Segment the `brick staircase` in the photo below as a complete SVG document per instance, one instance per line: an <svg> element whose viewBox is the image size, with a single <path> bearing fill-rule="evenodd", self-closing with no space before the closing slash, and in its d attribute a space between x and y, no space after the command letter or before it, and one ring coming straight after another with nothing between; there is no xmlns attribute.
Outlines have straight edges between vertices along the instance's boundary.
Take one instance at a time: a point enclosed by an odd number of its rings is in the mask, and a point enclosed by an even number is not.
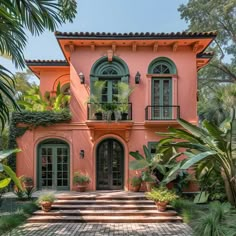
<svg viewBox="0 0 236 236"><path fill-rule="evenodd" d="M61 194L57 195L57 199L54 203L51 211L46 213L40 210L35 212L27 221L32 223L57 222L79 222L102 223L144 223L167 222L182 222L182 218L177 215L176 211L169 207L166 212L160 212L158 211L154 202L146 199L143 193L135 193L116 191L108 192L104 191L98 192L75 193Z"/></svg>

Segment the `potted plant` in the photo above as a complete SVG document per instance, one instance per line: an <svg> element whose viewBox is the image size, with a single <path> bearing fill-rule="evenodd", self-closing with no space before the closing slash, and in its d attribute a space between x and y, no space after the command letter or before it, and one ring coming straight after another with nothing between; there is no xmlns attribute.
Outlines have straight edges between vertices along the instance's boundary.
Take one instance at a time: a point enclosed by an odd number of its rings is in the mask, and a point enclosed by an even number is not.
<svg viewBox="0 0 236 236"><path fill-rule="evenodd" d="M40 195L37 201L37 202L41 207L43 211L47 212L51 210L52 204L55 200L55 195L52 193L48 193Z"/></svg>
<svg viewBox="0 0 236 236"><path fill-rule="evenodd" d="M168 189L164 187L159 187L161 188L154 188L150 191L152 192L147 192L146 195L147 198L154 201L156 205L158 210L163 212L164 211L166 210L166 207L168 203L177 199L178 197L173 191L169 190Z"/></svg>
<svg viewBox="0 0 236 236"><path fill-rule="evenodd" d="M32 188L33 186L33 179L30 177L23 175L19 177L20 180L24 188Z"/></svg>
<svg viewBox="0 0 236 236"><path fill-rule="evenodd" d="M119 82L117 85L118 93L116 96L117 96L117 100L119 104L118 109L118 110L121 114L121 118L122 120L126 120L128 119L129 105L129 97L134 90L134 88L131 88L128 83L123 82Z"/></svg>
<svg viewBox="0 0 236 236"><path fill-rule="evenodd" d="M140 170L143 172L142 173L141 177L143 182L145 182L147 190L148 191L150 191L153 186L157 183L159 183L159 181L154 174L154 170L159 167L160 167L160 163L158 158L157 157L152 155L147 147L144 144L143 148L145 156L141 155L138 151L134 152L130 152L130 155L134 157L136 159L129 162L129 168L132 170Z"/></svg>
<svg viewBox="0 0 236 236"><path fill-rule="evenodd" d="M75 172L73 178L73 182L76 186L77 184L77 187L78 191L83 192L86 190L87 186L90 182L90 178L87 174L83 174L79 172Z"/></svg>
<svg viewBox="0 0 236 236"><path fill-rule="evenodd" d="M97 120L102 120L103 118L104 109L103 108L103 104L101 103L101 99L102 91L104 87L105 83L105 81L98 81L100 80L93 82L91 85L91 91L92 91L89 97L86 102L90 104L90 117L95 116Z"/></svg>
<svg viewBox="0 0 236 236"><path fill-rule="evenodd" d="M130 181L131 189L131 191L138 192L140 189L142 181L141 176L133 176Z"/></svg>

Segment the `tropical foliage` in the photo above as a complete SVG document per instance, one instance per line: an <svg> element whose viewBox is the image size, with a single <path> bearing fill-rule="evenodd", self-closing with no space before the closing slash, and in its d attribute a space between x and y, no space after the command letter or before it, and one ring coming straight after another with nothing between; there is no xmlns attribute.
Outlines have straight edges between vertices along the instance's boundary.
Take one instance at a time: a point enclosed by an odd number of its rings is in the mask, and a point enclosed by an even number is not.
<svg viewBox="0 0 236 236"><path fill-rule="evenodd" d="M0 19L1 17L0 30L0 55L5 55L11 57L12 60L16 67L24 68L24 60L23 51L27 42L27 38L25 32L27 30L33 35L38 35L46 30L53 31L57 30L57 26L69 20L71 23L76 14L76 8L77 4L75 0L47 0L49 1L41 0L2 0L1 3ZM14 83L13 74L7 69L0 65L0 121L3 127L9 119L9 109L6 104L4 96L13 104L14 109L20 109L14 99L15 92L11 82Z"/></svg>
<svg viewBox="0 0 236 236"><path fill-rule="evenodd" d="M171 170L168 177L171 177L171 175L175 175L179 170L186 170L191 167L195 167L200 164L198 171L202 173L210 174L213 170L217 172L224 180L226 192L229 202L236 206L236 171L235 158L233 154L232 145L232 129L224 129L222 130L210 122L206 120L202 123L203 127L201 128L191 124L184 120L180 119L178 121L182 126L185 130L181 129L169 128L169 133L157 133L161 135L169 136L161 140L158 145L167 148L183 148L187 151L179 152L188 157L185 160L181 161L179 166L177 166ZM177 138L179 141L175 142Z"/></svg>
<svg viewBox="0 0 236 236"><path fill-rule="evenodd" d="M34 86L28 91L27 91L23 94L18 102L19 105L21 105L22 109L30 111L46 111L48 110L59 111L63 109L68 108L70 99L70 95L64 94L59 83L57 87L57 90L55 95L50 93L51 92L45 92L44 96L41 94L39 86Z"/></svg>
<svg viewBox="0 0 236 236"><path fill-rule="evenodd" d="M209 86L209 88L204 87L203 89L202 87L202 91L200 94L198 105L198 112L200 120L201 121L205 119L206 119L212 122L216 125L218 126L225 120L230 117L231 109L234 109L236 98L236 85L234 84L227 85L223 84L216 84L213 86Z"/></svg>
<svg viewBox="0 0 236 236"><path fill-rule="evenodd" d="M159 154L153 155L149 150L147 146L143 145L144 156L142 155L138 152L130 152L130 155L136 159L131 161L130 160L129 167L131 170L141 170L142 172L142 180L148 182L152 182L156 170L161 173L164 177L161 182L161 184L166 184L170 182L176 178L177 176L172 175L170 179L165 177L169 176L169 170L173 168L176 164L176 162L173 162L173 158L169 159L164 150L162 150L163 152ZM180 155L181 154L177 154L175 157Z"/></svg>
<svg viewBox="0 0 236 236"><path fill-rule="evenodd" d="M209 209L206 211L202 211L197 215L199 216L195 218L194 224L193 222L194 235L199 236L197 235L216 236L235 236L236 234L236 227L235 222L236 212L229 203L212 202L211 204L210 202Z"/></svg>
<svg viewBox="0 0 236 236"><path fill-rule="evenodd" d="M20 150L16 149L14 150L10 150L0 151L0 173L2 173L2 177L0 181L0 189L2 189L6 187L10 184L11 180L12 180L19 189L22 190L22 187L20 182L13 170L6 164L5 164L4 160L10 155L19 151Z"/></svg>

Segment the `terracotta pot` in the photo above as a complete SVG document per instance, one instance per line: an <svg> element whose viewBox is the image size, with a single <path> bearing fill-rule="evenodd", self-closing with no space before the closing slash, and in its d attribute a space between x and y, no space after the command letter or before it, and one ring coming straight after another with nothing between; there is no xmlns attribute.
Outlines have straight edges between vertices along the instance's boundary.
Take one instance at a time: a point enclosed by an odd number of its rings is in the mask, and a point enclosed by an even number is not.
<svg viewBox="0 0 236 236"><path fill-rule="evenodd" d="M137 186L130 185L130 190L134 192L139 192L141 185L137 185Z"/></svg>
<svg viewBox="0 0 236 236"><path fill-rule="evenodd" d="M78 185L77 186L77 190L80 192L85 192L87 188L87 184L80 184Z"/></svg>
<svg viewBox="0 0 236 236"><path fill-rule="evenodd" d="M102 113L101 112L97 112L96 114L95 112L95 116L97 120L102 120L103 116L102 118Z"/></svg>
<svg viewBox="0 0 236 236"><path fill-rule="evenodd" d="M156 205L158 210L162 212L166 211L166 209L168 202L155 202Z"/></svg>
<svg viewBox="0 0 236 236"><path fill-rule="evenodd" d="M49 212L51 210L52 206L52 202L44 201L43 201L39 204L41 204L41 207L44 212Z"/></svg>
<svg viewBox="0 0 236 236"><path fill-rule="evenodd" d="M149 193L155 185L155 182L147 182L145 183L146 185L146 189Z"/></svg>

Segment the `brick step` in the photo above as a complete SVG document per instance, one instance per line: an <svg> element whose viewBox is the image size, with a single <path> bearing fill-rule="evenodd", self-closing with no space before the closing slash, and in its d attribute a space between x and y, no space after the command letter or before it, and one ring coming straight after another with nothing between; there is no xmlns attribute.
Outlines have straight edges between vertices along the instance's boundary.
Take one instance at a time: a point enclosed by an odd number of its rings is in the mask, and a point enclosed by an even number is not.
<svg viewBox="0 0 236 236"><path fill-rule="evenodd" d="M53 203L56 205L92 205L112 205L118 205L116 204L123 205L128 205L132 204L135 205L147 205L152 204L153 206L153 201L147 200L116 200L112 199L108 200L88 200L77 200L71 199L73 200L57 200Z"/></svg>
<svg viewBox="0 0 236 236"><path fill-rule="evenodd" d="M161 212L156 209L154 210L53 210L49 212L39 211L34 212L34 215L41 216L89 216L176 216L177 212L172 210L164 211L166 212Z"/></svg>
<svg viewBox="0 0 236 236"><path fill-rule="evenodd" d="M69 223L75 222L73 223L80 222L101 223L147 223L168 222L182 222L182 218L178 216L144 216L146 217L138 216L33 216L29 218L28 218L27 222L32 223L50 223L48 222L66 223L71 222Z"/></svg>
<svg viewBox="0 0 236 236"><path fill-rule="evenodd" d="M95 205L90 204L86 205L78 205L68 204L60 205L54 204L52 205L52 209L71 209L76 210L74 209L87 210L124 210L156 210L156 206L153 202L153 204L145 205L137 204L139 205L134 204L126 205L122 204L106 205L101 205L93 204Z"/></svg>
<svg viewBox="0 0 236 236"><path fill-rule="evenodd" d="M58 195L57 198L59 200L146 200L146 197L144 195L136 196L107 196L101 195L103 196L88 195L90 196L76 195L69 196L63 195Z"/></svg>

